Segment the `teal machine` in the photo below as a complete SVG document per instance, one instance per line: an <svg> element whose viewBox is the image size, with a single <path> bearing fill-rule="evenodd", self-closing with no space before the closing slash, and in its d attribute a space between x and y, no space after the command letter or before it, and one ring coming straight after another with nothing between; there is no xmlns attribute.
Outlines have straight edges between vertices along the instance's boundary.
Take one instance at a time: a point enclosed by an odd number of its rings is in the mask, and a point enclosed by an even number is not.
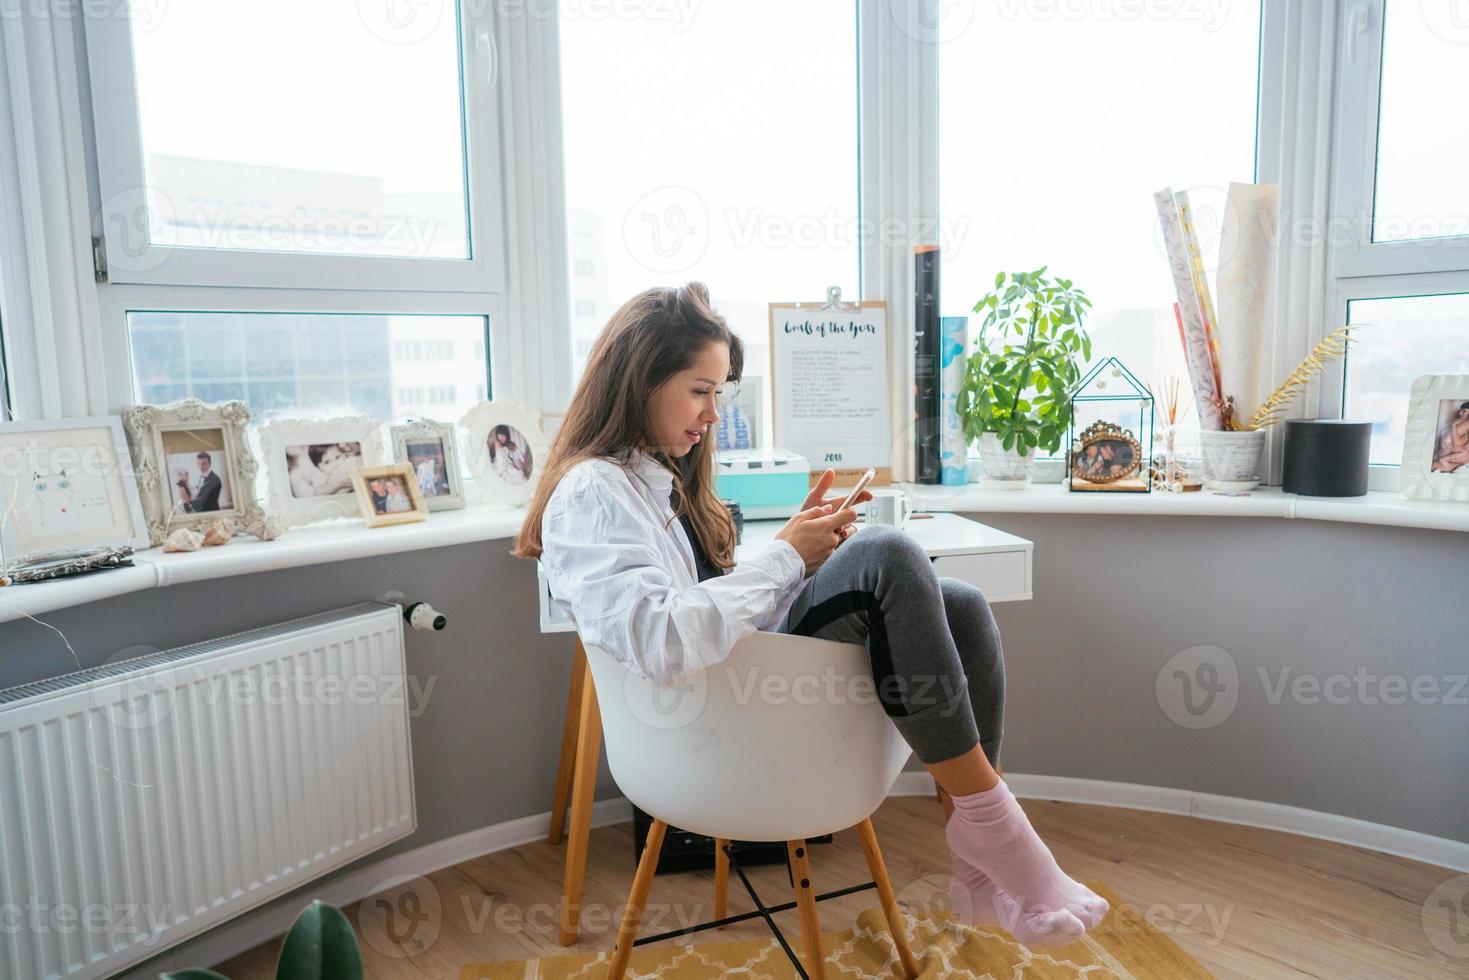
<svg viewBox="0 0 1469 980"><path fill-rule="evenodd" d="M810 489L810 465L805 457L778 449L726 450L716 455L716 492L721 498L736 501L745 520L788 518L798 512Z"/></svg>

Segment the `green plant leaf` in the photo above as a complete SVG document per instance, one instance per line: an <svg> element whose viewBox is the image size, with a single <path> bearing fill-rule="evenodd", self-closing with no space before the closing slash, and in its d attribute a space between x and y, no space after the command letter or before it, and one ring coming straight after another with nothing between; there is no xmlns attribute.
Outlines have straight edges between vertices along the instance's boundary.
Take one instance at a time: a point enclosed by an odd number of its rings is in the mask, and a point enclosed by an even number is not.
<svg viewBox="0 0 1469 980"><path fill-rule="evenodd" d="M348 920L341 911L320 901L314 901L301 912L284 940L277 966L277 980L362 980L363 965L356 937Z"/></svg>

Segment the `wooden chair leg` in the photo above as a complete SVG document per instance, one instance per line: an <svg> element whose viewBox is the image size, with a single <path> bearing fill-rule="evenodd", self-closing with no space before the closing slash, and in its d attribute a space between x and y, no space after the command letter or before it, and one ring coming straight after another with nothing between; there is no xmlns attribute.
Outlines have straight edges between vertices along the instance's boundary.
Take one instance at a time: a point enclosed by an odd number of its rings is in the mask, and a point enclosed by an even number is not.
<svg viewBox="0 0 1469 980"><path fill-rule="evenodd" d="M825 980L824 963L824 953L822 949L819 921L807 852L807 843L803 840L787 841L787 846L794 883L807 962L806 970L811 980Z"/></svg>
<svg viewBox="0 0 1469 980"><path fill-rule="evenodd" d="M619 932L616 945L607 976L609 980L620 980L624 975L640 925L643 911L656 871L667 826L665 822L655 819L650 826L645 848L641 857Z"/></svg>
<svg viewBox="0 0 1469 980"><path fill-rule="evenodd" d="M574 771L580 725L582 690L587 667L585 653L578 636L569 688L548 837L548 843L558 844L562 841Z"/></svg>
<svg viewBox="0 0 1469 980"><path fill-rule="evenodd" d="M715 838L715 882L714 919L721 919L727 916L727 901L729 866L729 857L726 849L731 841L727 839L721 839Z"/></svg>
<svg viewBox="0 0 1469 980"><path fill-rule="evenodd" d="M600 757L602 726L593 677L588 671L583 678L579 729L570 806L570 820L562 901L560 941L564 947L577 942L579 916L589 843L590 827L596 779Z"/></svg>
<svg viewBox="0 0 1469 980"><path fill-rule="evenodd" d="M876 890L906 977L912 980L918 976L918 968L908 943L905 927L870 818L858 824L858 831L871 875L876 885Z"/></svg>

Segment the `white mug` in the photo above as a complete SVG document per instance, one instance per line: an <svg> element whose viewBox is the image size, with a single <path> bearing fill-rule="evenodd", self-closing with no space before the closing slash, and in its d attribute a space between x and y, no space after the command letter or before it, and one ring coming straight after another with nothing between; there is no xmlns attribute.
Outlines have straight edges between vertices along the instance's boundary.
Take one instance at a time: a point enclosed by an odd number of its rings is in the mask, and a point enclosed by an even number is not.
<svg viewBox="0 0 1469 980"><path fill-rule="evenodd" d="M868 525L881 524L901 528L905 526L911 514L911 504L905 491L898 489L879 489L871 489L873 497L863 505L865 521Z"/></svg>

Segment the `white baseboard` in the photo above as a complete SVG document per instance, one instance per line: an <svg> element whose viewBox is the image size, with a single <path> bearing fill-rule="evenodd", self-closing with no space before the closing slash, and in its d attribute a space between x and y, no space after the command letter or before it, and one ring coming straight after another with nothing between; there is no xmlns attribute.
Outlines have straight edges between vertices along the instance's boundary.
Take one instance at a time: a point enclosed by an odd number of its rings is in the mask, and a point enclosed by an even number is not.
<svg viewBox="0 0 1469 980"><path fill-rule="evenodd" d="M1182 815L1290 833L1378 851L1460 872L1469 872L1469 843L1436 837L1386 825L1290 806L1180 789L1079 778L1007 773L1004 779L1018 797L1118 807ZM892 791L893 796L919 796L935 794L933 778L925 771L904 771Z"/></svg>
<svg viewBox="0 0 1469 980"><path fill-rule="evenodd" d="M1008 773L1005 781L1019 797L1118 807L1190 816L1297 834L1383 852L1460 872L1469 872L1469 844L1374 823L1289 806L1171 788L1077 778ZM422 875L494 852L544 839L549 828L549 812L493 825L397 854L320 883L310 889L309 896L343 908L371 893L384 879L403 874ZM161 971L219 963L287 931L306 899L291 896L249 912L122 975L123 980L154 980ZM891 791L892 796L933 796L936 790L932 776L922 771L903 771ZM624 798L596 802L591 825L598 827L632 820L632 807Z"/></svg>

